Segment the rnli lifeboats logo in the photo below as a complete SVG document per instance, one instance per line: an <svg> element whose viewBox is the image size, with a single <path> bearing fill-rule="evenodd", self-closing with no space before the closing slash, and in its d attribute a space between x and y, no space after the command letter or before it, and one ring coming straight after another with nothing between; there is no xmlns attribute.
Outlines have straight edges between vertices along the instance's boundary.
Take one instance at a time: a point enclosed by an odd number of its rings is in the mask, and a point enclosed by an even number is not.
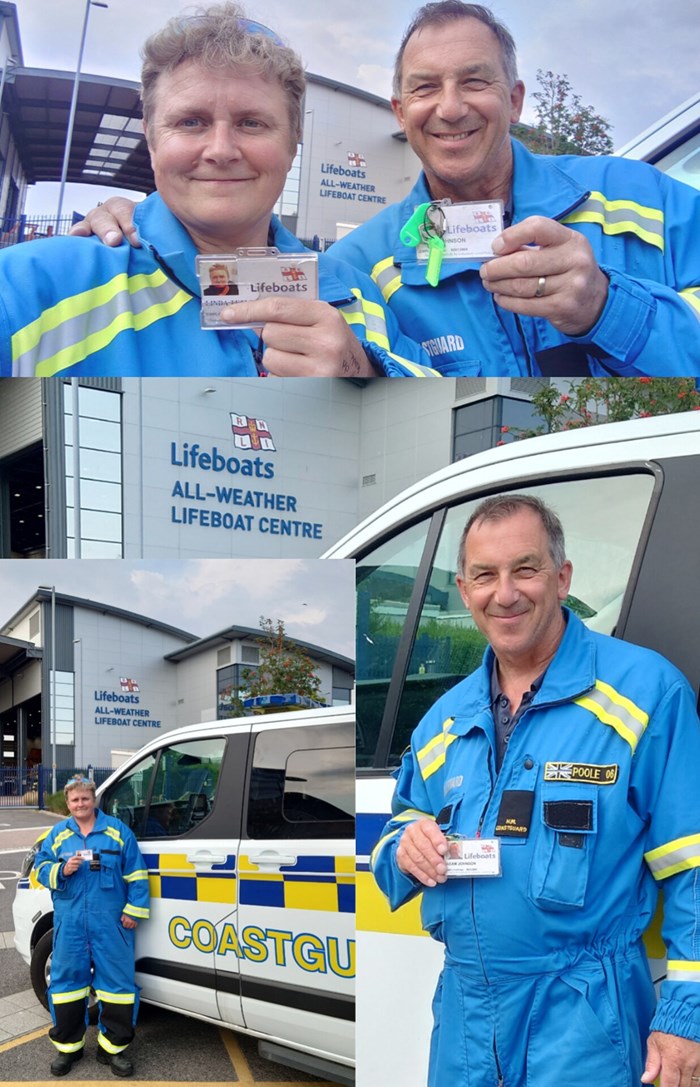
<svg viewBox="0 0 700 1087"><path fill-rule="evenodd" d="M140 689L138 683L131 678L125 677L120 677L120 687L122 692L129 693L139 692Z"/></svg>
<svg viewBox="0 0 700 1087"><path fill-rule="evenodd" d="M544 781L550 781L578 783L583 782L598 785L612 785L617 781L619 770L618 764L610 764L604 765L568 762L546 762L544 769Z"/></svg>
<svg viewBox="0 0 700 1087"><path fill-rule="evenodd" d="M235 448L258 451L276 451L276 447L268 425L264 420L234 413L230 413L231 423Z"/></svg>

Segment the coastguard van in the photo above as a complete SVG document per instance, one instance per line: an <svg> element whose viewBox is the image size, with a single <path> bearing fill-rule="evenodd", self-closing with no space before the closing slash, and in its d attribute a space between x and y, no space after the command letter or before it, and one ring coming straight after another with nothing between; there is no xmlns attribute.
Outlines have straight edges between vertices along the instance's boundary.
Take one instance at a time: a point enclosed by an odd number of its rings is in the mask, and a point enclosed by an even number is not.
<svg viewBox="0 0 700 1087"><path fill-rule="evenodd" d="M462 605L454 578L459 537L473 509L486 496L511 492L537 495L557 511L563 524L574 571L569 604L592 629L653 648L674 661L697 691L700 681L700 609L698 605L698 541L700 537L700 411L605 425L515 442L467 458L419 482L377 511L326 555L357 561L357 739L358 959L357 1078L364 1087L383 1087L388 1078L404 1087L425 1087L431 1022L430 1007L443 949L421 931L418 899L391 914L368 869L369 856L389 815L394 782L391 776L422 714L445 692L479 665L486 643ZM646 936L657 979L663 971L664 947L655 928Z"/></svg>
<svg viewBox="0 0 700 1087"><path fill-rule="evenodd" d="M347 706L193 725L168 732L134 754L97 791L98 806L125 822L137 837L150 874L151 918L136 930L136 976L143 1001L258 1037L262 1056L342 1084L354 1083L355 872L354 868L354 712ZM16 947L30 967L34 991L45 1005L54 920L50 895L31 875L35 851L27 857L13 907Z"/></svg>

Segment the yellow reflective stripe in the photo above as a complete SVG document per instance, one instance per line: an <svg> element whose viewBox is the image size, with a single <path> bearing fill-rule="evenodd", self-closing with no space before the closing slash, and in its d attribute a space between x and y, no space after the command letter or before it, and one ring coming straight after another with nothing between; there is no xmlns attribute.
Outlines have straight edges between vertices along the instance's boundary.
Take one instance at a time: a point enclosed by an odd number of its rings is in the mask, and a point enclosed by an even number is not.
<svg viewBox="0 0 700 1087"><path fill-rule="evenodd" d="M600 225L606 234L634 233L642 240L664 251L664 239L663 234L664 216L661 210L639 204L630 200L608 200L601 192L592 192L584 205L560 221L566 224L581 222L594 223Z"/></svg>
<svg viewBox="0 0 700 1087"><path fill-rule="evenodd" d="M148 879L149 874L147 870L137 870L133 872L123 876L125 882L132 882L138 880L144 880Z"/></svg>
<svg viewBox="0 0 700 1087"><path fill-rule="evenodd" d="M98 1000L116 1004L128 1005L134 1003L135 999L135 993L113 993L102 990L95 990Z"/></svg>
<svg viewBox="0 0 700 1087"><path fill-rule="evenodd" d="M380 852L384 847L387 844L403 831L403 827L398 827L380 839L374 848L370 856L370 867L374 867L377 858Z"/></svg>
<svg viewBox="0 0 700 1087"><path fill-rule="evenodd" d="M365 299L359 288L351 288L352 295L357 299L362 309L366 331L366 337L369 342L375 343L389 351L390 346L383 306Z"/></svg>
<svg viewBox="0 0 700 1087"><path fill-rule="evenodd" d="M694 310L696 316L700 319L700 288L689 288L679 292L680 297Z"/></svg>
<svg viewBox="0 0 700 1087"><path fill-rule="evenodd" d="M128 1047L125 1045L119 1046L115 1045L108 1040L104 1034L100 1031L98 1034L98 1045L108 1053L113 1055L124 1051Z"/></svg>
<svg viewBox="0 0 700 1087"><path fill-rule="evenodd" d="M389 356L412 372L413 376L418 377L442 377L443 375L438 371L426 366L422 366L392 352L388 352Z"/></svg>
<svg viewBox="0 0 700 1087"><path fill-rule="evenodd" d="M72 836L74 832L70 829L66 828L57 835L52 845L51 849L54 854L58 851L63 842Z"/></svg>
<svg viewBox="0 0 700 1087"><path fill-rule="evenodd" d="M177 312L190 300L190 296L183 291L178 291L168 302L155 304L137 315L127 311L121 314L104 329L87 337L82 341L60 351L52 357L36 365L35 375L39 377L49 377L66 370L82 361L87 357L107 347L120 332L130 329L136 332L141 331L157 321L170 316Z"/></svg>
<svg viewBox="0 0 700 1087"><path fill-rule="evenodd" d="M81 1041L74 1043L59 1043L52 1039L51 1038L52 1043L57 1050L62 1053L73 1053L84 1048L85 1044L84 1036Z"/></svg>
<svg viewBox="0 0 700 1087"><path fill-rule="evenodd" d="M63 993L51 992L51 999L54 1004L64 1004L73 1002L81 999L85 999L89 994L89 987L85 987L77 990Z"/></svg>
<svg viewBox="0 0 700 1087"><path fill-rule="evenodd" d="M434 818L432 814L416 809L405 809L405 810L391 817L393 822L406 822L413 821L424 818Z"/></svg>
<svg viewBox="0 0 700 1087"><path fill-rule="evenodd" d="M700 962L696 961L668 960L667 967L667 980L672 981L684 981L694 983L700 983Z"/></svg>
<svg viewBox="0 0 700 1087"><path fill-rule="evenodd" d="M130 904L126 904L123 910L123 913L135 918L146 919L150 916L150 912L149 908L138 907Z"/></svg>
<svg viewBox="0 0 700 1087"><path fill-rule="evenodd" d="M52 865L49 876L49 885L51 890L56 890L58 886L58 879L62 865L58 862Z"/></svg>
<svg viewBox="0 0 700 1087"><path fill-rule="evenodd" d="M633 753L649 721L649 716L629 699L601 680L596 680L594 688L579 698L575 699L574 703L591 712L603 723L613 728L630 746Z"/></svg>
<svg viewBox="0 0 700 1087"><path fill-rule="evenodd" d="M645 853L644 857L655 879L659 880L664 879L681 871L688 870L700 866L700 833L679 838Z"/></svg>
<svg viewBox="0 0 700 1087"><path fill-rule="evenodd" d="M371 277L375 282L380 290L387 304L393 295L402 285L401 274L401 270L394 265L393 257L390 256L375 264L370 273Z"/></svg>

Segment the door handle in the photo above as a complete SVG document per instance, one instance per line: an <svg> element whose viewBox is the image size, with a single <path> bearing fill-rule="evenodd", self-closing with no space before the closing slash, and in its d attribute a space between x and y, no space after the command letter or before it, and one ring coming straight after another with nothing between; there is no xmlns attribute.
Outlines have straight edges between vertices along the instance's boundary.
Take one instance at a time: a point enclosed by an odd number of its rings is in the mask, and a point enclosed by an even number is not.
<svg viewBox="0 0 700 1087"><path fill-rule="evenodd" d="M249 861L254 864L262 868L271 867L291 866L296 864L297 858L295 855L283 854L273 850L266 850L260 853L249 855Z"/></svg>
<svg viewBox="0 0 700 1087"><path fill-rule="evenodd" d="M208 865L225 864L228 856L224 853L213 852L209 850L199 850L191 854L187 854L187 861L195 865Z"/></svg>

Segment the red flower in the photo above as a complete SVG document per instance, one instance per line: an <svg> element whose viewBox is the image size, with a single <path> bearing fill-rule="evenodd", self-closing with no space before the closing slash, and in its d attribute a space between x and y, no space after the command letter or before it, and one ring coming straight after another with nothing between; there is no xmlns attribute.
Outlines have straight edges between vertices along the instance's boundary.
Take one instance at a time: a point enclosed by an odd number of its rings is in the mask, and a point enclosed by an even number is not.
<svg viewBox="0 0 700 1087"><path fill-rule="evenodd" d="M651 417L651 412L647 411L643 411L639 413L639 418Z"/></svg>
<svg viewBox="0 0 700 1087"><path fill-rule="evenodd" d="M570 397L568 394L562 394L560 399L560 403L565 403L569 401Z"/></svg>
<svg viewBox="0 0 700 1087"><path fill-rule="evenodd" d="M508 425L504 425L500 427L500 432L504 434L509 432L510 428Z"/></svg>
<svg viewBox="0 0 700 1087"><path fill-rule="evenodd" d="M639 383L646 384L647 384L651 383L652 379L651 377L647 377L645 376L638 379Z"/></svg>

